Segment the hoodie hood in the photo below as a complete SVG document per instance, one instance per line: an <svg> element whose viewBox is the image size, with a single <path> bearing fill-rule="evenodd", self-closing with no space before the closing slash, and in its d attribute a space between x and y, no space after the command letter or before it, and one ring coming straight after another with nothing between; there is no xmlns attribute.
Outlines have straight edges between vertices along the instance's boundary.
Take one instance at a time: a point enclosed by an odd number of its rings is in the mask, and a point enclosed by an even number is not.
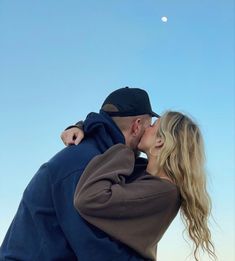
<svg viewBox="0 0 235 261"><path fill-rule="evenodd" d="M98 113L92 112L88 114L84 122L84 131L87 137L92 136L93 139L95 139L100 150L103 152L115 144L120 143L125 144L125 140L124 136L120 130L117 126L113 121L111 117L106 113L102 111L99 112L101 113Z"/></svg>

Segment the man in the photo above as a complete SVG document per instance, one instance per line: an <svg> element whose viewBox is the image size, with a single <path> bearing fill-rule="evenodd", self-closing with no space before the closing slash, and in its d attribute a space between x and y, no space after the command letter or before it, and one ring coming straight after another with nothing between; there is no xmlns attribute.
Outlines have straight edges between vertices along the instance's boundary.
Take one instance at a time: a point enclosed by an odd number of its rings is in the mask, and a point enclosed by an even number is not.
<svg viewBox="0 0 235 261"><path fill-rule="evenodd" d="M75 209L73 205L73 199L76 186L83 171L90 160L95 156L104 152L113 145L119 143L125 143L134 151L145 129L151 122L151 116L159 116L152 111L148 96L144 90L126 87L117 90L110 94L105 100L99 113L90 113L84 122L85 138L79 146L70 146L62 150L40 168L30 182L25 191L14 219L7 233L0 250L0 260L49 261L55 260L104 261L123 261L127 260L134 261L145 260L137 254L131 249L119 242L115 241L102 231L86 222Z"/></svg>

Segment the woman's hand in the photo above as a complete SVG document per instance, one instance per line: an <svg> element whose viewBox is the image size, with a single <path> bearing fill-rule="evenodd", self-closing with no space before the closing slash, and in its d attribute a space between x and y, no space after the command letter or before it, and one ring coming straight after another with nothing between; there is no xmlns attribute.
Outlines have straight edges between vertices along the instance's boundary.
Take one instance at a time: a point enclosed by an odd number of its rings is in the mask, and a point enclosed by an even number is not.
<svg viewBox="0 0 235 261"><path fill-rule="evenodd" d="M84 133L80 128L76 127L73 127L66 130L61 133L61 138L63 142L66 146L73 145L77 145L81 142L84 137Z"/></svg>

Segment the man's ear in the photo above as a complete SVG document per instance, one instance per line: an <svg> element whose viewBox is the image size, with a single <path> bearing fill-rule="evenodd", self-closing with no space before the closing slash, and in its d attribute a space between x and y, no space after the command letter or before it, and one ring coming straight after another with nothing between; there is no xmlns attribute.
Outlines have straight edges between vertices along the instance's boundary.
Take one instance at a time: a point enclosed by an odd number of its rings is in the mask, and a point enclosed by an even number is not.
<svg viewBox="0 0 235 261"><path fill-rule="evenodd" d="M138 136L141 129L141 125L140 122L141 124L141 119L137 118L139 119L137 119L132 123L131 130L131 134L134 136Z"/></svg>

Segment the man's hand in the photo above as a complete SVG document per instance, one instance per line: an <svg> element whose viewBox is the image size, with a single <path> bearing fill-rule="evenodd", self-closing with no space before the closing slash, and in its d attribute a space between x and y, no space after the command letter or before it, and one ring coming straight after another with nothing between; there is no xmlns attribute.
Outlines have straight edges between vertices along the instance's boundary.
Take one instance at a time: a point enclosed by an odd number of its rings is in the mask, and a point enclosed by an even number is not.
<svg viewBox="0 0 235 261"><path fill-rule="evenodd" d="M81 142L84 137L84 132L80 129L76 127L73 127L69 129L62 132L61 134L61 138L63 142L66 146L73 145L77 145Z"/></svg>

